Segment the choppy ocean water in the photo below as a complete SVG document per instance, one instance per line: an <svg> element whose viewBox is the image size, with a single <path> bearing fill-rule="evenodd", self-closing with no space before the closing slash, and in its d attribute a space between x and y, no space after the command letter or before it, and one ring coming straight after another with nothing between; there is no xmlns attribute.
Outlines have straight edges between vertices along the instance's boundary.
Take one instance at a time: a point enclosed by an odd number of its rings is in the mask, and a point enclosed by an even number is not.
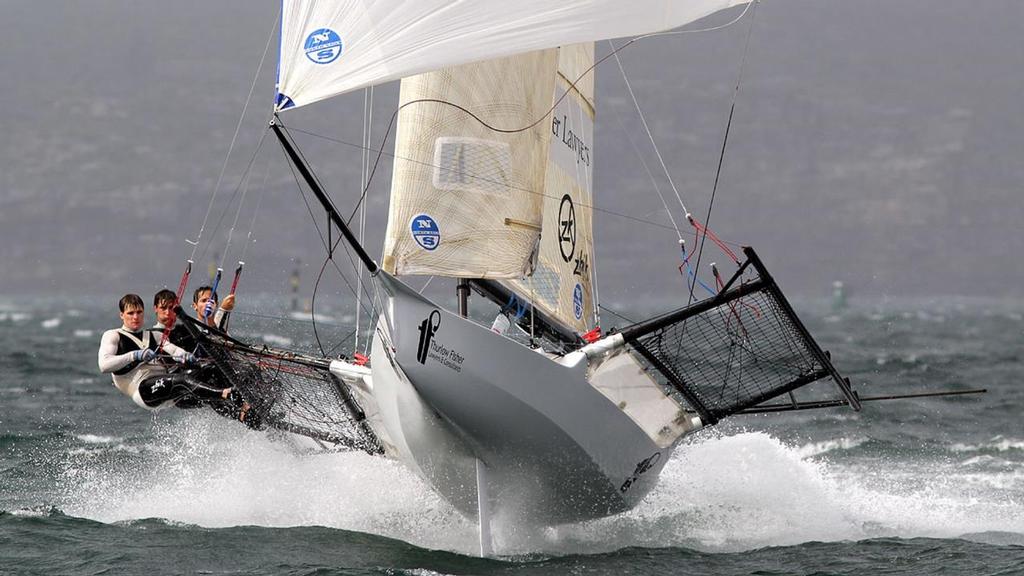
<svg viewBox="0 0 1024 576"><path fill-rule="evenodd" d="M679 447L663 472L661 484L635 511L586 524L542 529L496 524L497 559L474 558L475 528L401 466L357 453L312 453L286 439L253 432L203 411L146 413L118 394L94 364L101 331L118 323L116 313L86 302L0 301L0 574L838 574L1024 574L1024 303L952 300L859 303L838 315L812 305L796 305L811 330L864 395L985 387L988 395L867 404L861 414L840 410L738 418L698 435ZM310 346L308 327L240 315L234 321L234 333L276 345Z"/></svg>

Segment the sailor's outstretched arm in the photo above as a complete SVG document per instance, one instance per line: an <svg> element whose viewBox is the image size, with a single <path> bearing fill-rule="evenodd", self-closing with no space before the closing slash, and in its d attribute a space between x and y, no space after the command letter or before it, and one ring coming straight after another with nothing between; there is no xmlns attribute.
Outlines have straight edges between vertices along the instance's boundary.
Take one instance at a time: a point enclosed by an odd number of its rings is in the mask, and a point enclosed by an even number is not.
<svg viewBox="0 0 1024 576"><path fill-rule="evenodd" d="M191 354L174 344L169 339L163 343L162 349L164 353L168 354L177 361L184 363Z"/></svg>
<svg viewBox="0 0 1024 576"><path fill-rule="evenodd" d="M98 354L98 364L99 368L102 373L111 373L120 369L132 363L133 359L133 352L128 352L124 354L118 355L117 352L119 336L117 330L107 330L102 336Z"/></svg>

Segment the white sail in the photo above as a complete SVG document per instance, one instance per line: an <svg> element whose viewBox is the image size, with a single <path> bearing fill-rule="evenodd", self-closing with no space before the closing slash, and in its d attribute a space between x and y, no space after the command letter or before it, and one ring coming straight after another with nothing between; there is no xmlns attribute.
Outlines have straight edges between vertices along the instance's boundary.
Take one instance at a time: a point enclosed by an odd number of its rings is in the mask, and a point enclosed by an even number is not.
<svg viewBox="0 0 1024 576"><path fill-rule="evenodd" d="M594 327L596 319L593 288L592 180L594 159L594 73L588 73L594 62L594 48L592 43L561 47L555 88L552 100L555 109L545 123L550 141L543 196L543 226L539 253L533 273L527 277L507 282L514 291L529 298L539 309L581 334Z"/></svg>
<svg viewBox="0 0 1024 576"><path fill-rule="evenodd" d="M547 122L538 122L550 110L558 50L553 49L443 69L402 80L392 191L382 268L394 274L430 274L484 278L514 278L527 272L540 235L542 197L549 142Z"/></svg>
<svg viewBox="0 0 1024 576"><path fill-rule="evenodd" d="M284 0L283 7L277 103L277 110L306 104L363 87L445 67L543 49L610 38L638 35L677 27L748 0L476 0L469 2L446 0Z"/></svg>

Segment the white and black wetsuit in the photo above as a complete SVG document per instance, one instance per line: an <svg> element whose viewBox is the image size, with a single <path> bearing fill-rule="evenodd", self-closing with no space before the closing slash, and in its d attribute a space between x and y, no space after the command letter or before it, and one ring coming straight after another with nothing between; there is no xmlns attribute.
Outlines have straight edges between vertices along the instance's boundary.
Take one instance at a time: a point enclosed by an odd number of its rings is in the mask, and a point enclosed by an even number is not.
<svg viewBox="0 0 1024 576"><path fill-rule="evenodd" d="M161 333L149 329L132 333L123 326L119 329L109 330L103 334L98 354L98 364L101 372L112 374L113 384L124 394L132 398L139 406L149 409L156 409L181 402L183 406L194 406L203 401L218 401L222 399L223 389L210 386L186 373L169 374L163 364L138 362L133 360L133 353L138 350L149 349L155 351L160 347ZM183 362L188 354L183 350L167 340L163 346L163 351L179 362Z"/></svg>
<svg viewBox="0 0 1024 576"><path fill-rule="evenodd" d="M189 331L181 322L176 322L168 338L175 343L181 348L200 357L204 356L203 351L197 347L197 343L195 339ZM214 314L214 326L220 330L226 332L231 312L219 307ZM154 325L154 330L162 331L166 328L159 322Z"/></svg>
<svg viewBox="0 0 1024 576"><path fill-rule="evenodd" d="M201 363L180 368L173 375L181 380L220 391L233 386L212 363ZM174 405L179 408L196 408L208 405L217 413L231 419L239 419L245 403L241 395L234 393L225 401L211 402L194 395L179 399ZM181 322L175 324L168 338L182 349L188 351L201 358L204 356L203 351L197 344L195 339ZM225 331L230 312L219 307L214 318L218 328ZM250 414L244 421L249 428L262 429L262 425L255 414ZM151 330L161 335L167 328L158 321Z"/></svg>

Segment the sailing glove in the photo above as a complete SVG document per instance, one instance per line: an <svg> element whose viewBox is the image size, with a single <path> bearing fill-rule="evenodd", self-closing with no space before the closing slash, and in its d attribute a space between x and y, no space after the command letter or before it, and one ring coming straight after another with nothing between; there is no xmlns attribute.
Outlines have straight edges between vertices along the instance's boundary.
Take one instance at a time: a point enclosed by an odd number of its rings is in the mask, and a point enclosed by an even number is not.
<svg viewBox="0 0 1024 576"><path fill-rule="evenodd" d="M156 357L156 353L152 350L147 348L148 349L136 350L132 352L132 360L136 362L140 361L144 362L148 362L152 360Z"/></svg>

